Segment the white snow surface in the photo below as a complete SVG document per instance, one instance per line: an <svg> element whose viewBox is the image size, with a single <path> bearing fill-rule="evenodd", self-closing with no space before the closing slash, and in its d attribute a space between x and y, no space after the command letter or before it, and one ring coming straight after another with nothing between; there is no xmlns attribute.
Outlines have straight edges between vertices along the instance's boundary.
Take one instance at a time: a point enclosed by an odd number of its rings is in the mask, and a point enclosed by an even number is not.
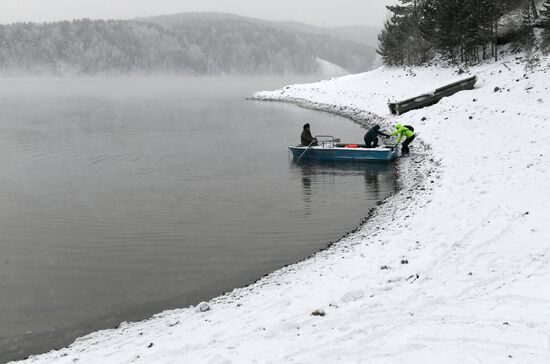
<svg viewBox="0 0 550 364"><path fill-rule="evenodd" d="M412 155L397 162L401 191L384 201L358 231L307 260L278 271L252 285L211 300L205 312L191 308L165 312L143 322L123 324L120 328L98 332L77 340L70 347L28 359L27 363L428 363L550 363L550 66L547 58L539 68L526 73L523 61L510 57L500 62L473 67L466 73L480 77L475 90L461 92L429 108L414 111L396 119L388 115L386 102L417 95L465 76L450 68L381 68L372 72L255 94L256 99L285 101L345 115L359 122L378 122L386 128L397 121L413 125L419 134L411 149ZM311 316L316 309L324 312L326 316Z"/></svg>
<svg viewBox="0 0 550 364"><path fill-rule="evenodd" d="M317 63L319 67L319 74L323 76L324 77L335 77L342 76L350 74L350 72L338 65L322 59L321 58L317 58Z"/></svg>

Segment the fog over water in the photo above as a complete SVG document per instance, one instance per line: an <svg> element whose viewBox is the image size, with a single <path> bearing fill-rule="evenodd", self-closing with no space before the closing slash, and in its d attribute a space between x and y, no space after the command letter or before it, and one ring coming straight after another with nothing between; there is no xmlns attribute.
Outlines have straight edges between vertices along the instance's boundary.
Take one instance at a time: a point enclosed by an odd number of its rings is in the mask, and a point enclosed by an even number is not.
<svg viewBox="0 0 550 364"><path fill-rule="evenodd" d="M312 0L257 1L179 0L13 0L0 2L0 51L0 206L0 363L68 345L79 336L130 320L141 320L166 309L186 307L250 283L279 268L305 258L357 227L372 207L397 190L393 164L312 165L292 162L286 147L298 143L303 123L310 122L315 134L332 135L353 143L362 141L364 130L350 120L285 104L246 101L252 92L370 69L375 61L376 34L385 17L388 0L323 2Z"/></svg>
<svg viewBox="0 0 550 364"><path fill-rule="evenodd" d="M276 269L306 257L357 226L370 209L396 189L393 165L328 165L292 164L286 147L298 143L303 123L311 122L315 134L332 134L352 143L362 140L364 130L349 120L280 103L253 102L245 99L255 90L278 88L290 83L312 81L304 78L245 78L122 77L116 78L41 79L23 78L4 80L0 89L0 191L0 349L0 362L70 344L76 337L98 329L114 327L124 320L141 320L166 309L181 308L251 282Z"/></svg>

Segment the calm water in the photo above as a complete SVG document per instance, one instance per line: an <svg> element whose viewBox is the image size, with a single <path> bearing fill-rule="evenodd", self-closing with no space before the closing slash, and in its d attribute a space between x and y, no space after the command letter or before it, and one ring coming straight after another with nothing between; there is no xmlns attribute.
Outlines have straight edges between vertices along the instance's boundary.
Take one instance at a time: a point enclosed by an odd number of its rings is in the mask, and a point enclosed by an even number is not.
<svg viewBox="0 0 550 364"><path fill-rule="evenodd" d="M333 134L347 141L361 142L364 130L345 119L284 104L254 102L243 99L255 90L275 88L296 80L259 78L253 79L133 79L4 80L0 93L0 362L69 344L75 337L102 328L110 328L125 320L139 320L166 309L183 307L250 283L266 273L307 256L358 225L369 209L396 189L393 166L367 165L299 165L290 162L287 146L298 142L302 124L310 121L314 134Z"/></svg>

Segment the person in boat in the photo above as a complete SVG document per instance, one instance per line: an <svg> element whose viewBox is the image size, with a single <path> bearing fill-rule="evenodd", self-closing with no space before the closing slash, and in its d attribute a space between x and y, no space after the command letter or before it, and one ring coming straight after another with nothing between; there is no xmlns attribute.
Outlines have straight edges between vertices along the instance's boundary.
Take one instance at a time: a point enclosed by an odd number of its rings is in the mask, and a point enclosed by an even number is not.
<svg viewBox="0 0 550 364"><path fill-rule="evenodd" d="M380 127L379 125L375 125L366 133L364 137L365 147L368 148L377 148L379 144L378 137L379 135L383 136L387 138L391 136L381 131L380 132Z"/></svg>
<svg viewBox="0 0 550 364"><path fill-rule="evenodd" d="M410 126L398 124L394 127L397 129L391 136L399 136L396 144L399 144L404 137L405 139L402 145L402 155L407 155L410 153L409 146L415 139L415 135L414 128Z"/></svg>
<svg viewBox="0 0 550 364"><path fill-rule="evenodd" d="M303 127L303 131L301 135L301 145L304 146L318 146L317 139L312 136L309 123L306 123Z"/></svg>

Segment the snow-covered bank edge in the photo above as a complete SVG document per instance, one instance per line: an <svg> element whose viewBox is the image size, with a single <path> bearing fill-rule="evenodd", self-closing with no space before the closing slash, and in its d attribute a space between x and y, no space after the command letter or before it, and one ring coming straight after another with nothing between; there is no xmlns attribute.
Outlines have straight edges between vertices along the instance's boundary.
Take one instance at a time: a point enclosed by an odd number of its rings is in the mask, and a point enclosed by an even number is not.
<svg viewBox="0 0 550 364"><path fill-rule="evenodd" d="M355 233L359 231L382 209L392 207L387 205L399 204L406 202L398 197L404 196L408 200L412 194L426 198L431 188L427 179L438 179L438 168L439 164L432 155L430 146L420 137L414 140L416 152L414 158L400 158L396 161L397 191L379 203L377 207L372 209L362 221L361 225L324 249L305 259L306 261L313 258L319 253L327 250L335 244L337 245L347 238L353 238ZM392 117L384 117L369 111L354 107L312 101L307 99L287 96L275 96L270 92L257 92L249 100L261 102L279 102L293 104L299 107L320 112L324 112L343 117L367 129L377 124L389 130L393 130ZM383 221L382 225L387 225L391 221ZM290 264L292 266L303 261Z"/></svg>
<svg viewBox="0 0 550 364"><path fill-rule="evenodd" d="M415 146L416 152L414 158L399 158L396 163L398 189L397 193L387 198L380 205L386 204L397 198L401 195L405 195L414 193L421 194L430 189L425 182L429 178L438 178L438 168L439 164L432 155L430 145L423 140L421 136L415 139ZM388 130L393 130L394 125L392 121L395 117L387 117L381 116L373 112L356 107L327 103L318 102L303 98L280 95L276 92L257 92L249 99L264 102L280 102L293 104L299 107L332 114L346 118L366 129L377 124ZM370 212L368 217L363 221L365 222L374 215L375 210Z"/></svg>
<svg viewBox="0 0 550 364"><path fill-rule="evenodd" d="M356 239L360 237L363 230L374 231L383 231L390 221L388 217L393 215L399 210L401 205L410 202L411 194L432 189L426 187L427 178L437 178L437 164L429 154L429 146L418 140L419 150L424 151L413 159L401 159L396 165L398 187L396 192L379 202L378 206L369 210L361 221L360 225L337 240L327 243L326 247L322 248L305 258L287 265L259 279L248 286L235 288L234 290L197 305L175 310L168 310L155 315L151 318L136 322L123 322L116 328L103 330L89 334L77 339L69 347L43 354L30 356L27 360L31 362L39 358L50 357L54 360L67 357L66 351L92 342L94 346L99 344L101 338L123 335L131 328L137 325L150 325L161 319L169 327L178 325L181 321L175 318L182 314L199 315L209 311L222 310L224 305L238 304L239 298L248 295L255 295L257 291L267 286L279 286L293 277L300 274L300 270L327 258L334 258L343 254L349 254L357 243ZM366 128L374 123L378 123L390 127L389 121L369 111L339 106L335 104L326 104L295 98L290 98L286 100L278 100L258 99L253 96L250 100L266 102L282 102L294 104L298 107L329 113L343 117ZM417 204L413 204L409 207L422 208ZM415 198L416 203L421 200Z"/></svg>
<svg viewBox="0 0 550 364"><path fill-rule="evenodd" d="M28 360L33 363L113 362L198 363L409 363L548 363L550 359L550 244L550 227L548 223L550 197L548 193L550 140L550 62L526 74L522 60L510 58L502 62L482 64L471 70L481 77L475 90L456 94L427 109L412 112L399 119L416 126L420 140L413 142L412 155L397 162L400 191L376 208L361 229L308 259L275 272L254 284L217 298L198 308L164 312L147 321L123 325L118 329L99 332L78 340L72 347ZM387 98L409 96L456 79L456 71L434 66L410 70L381 68L372 72L257 94L266 99L288 101L354 118L356 122L375 120L387 128L390 122L374 116L387 114Z"/></svg>
<svg viewBox="0 0 550 364"><path fill-rule="evenodd" d="M367 221L373 217L382 206L391 203L399 203L404 201L392 201L399 199L399 196L410 196L411 194L424 195L426 191L430 191L431 189L426 182L428 178L438 178L438 168L439 164L432 155L430 145L419 137L414 141L416 152L414 158L399 158L396 162L396 168L398 189L396 193L390 196L380 203L378 207L369 212L369 214L358 228L343 237L351 236L363 227ZM249 99L261 102L279 102L293 104L299 107L316 111L325 112L346 118L366 129L370 128L376 124L380 125L388 130L393 130L393 117L384 117L372 112L356 107L327 103L318 102L303 98L279 95L275 92L257 92ZM342 241L340 239L336 244ZM388 224L389 220L384 223ZM314 258L313 256L306 259Z"/></svg>
<svg viewBox="0 0 550 364"><path fill-rule="evenodd" d="M333 104L317 102L302 98L297 98L288 96L278 97L274 97L268 93L260 92L253 95L249 100L268 102L280 102L293 104L302 108L329 113L347 118L356 123L366 128L370 125L378 123L382 125L390 126L386 119L378 115L367 110L363 110L359 108L355 108Z"/></svg>
<svg viewBox="0 0 550 364"><path fill-rule="evenodd" d="M437 178L437 165L429 154L429 147L419 140L420 149L427 153L414 159L404 159L399 161L396 166L398 188L396 192L383 200L375 207L369 210L362 219L360 225L337 240L328 242L326 246L314 252L310 256L295 262L292 262L246 286L236 288L232 291L213 298L208 301L186 308L164 311L150 318L137 322L123 322L114 329L107 329L94 332L77 339L68 348L78 347L82 343L93 341L96 346L98 337L103 337L126 332L128 328L134 325L146 325L159 319L166 320L168 327L179 324L179 320L171 319L183 313L195 315L199 315L207 311L223 309L223 305L232 304L245 294L253 294L267 285L279 285L288 279L288 275L296 275L306 266L316 260L332 257L349 252L356 243L357 234L364 229L371 231L384 230L388 220L388 216L394 214L400 204L408 202L407 194L427 190L424 188L427 177ZM274 100L262 100L252 97L251 100L266 102L282 102L294 104L298 107L334 114L345 118L364 127L371 126L374 122L389 126L388 120L373 113L355 108L341 107L337 105L317 103L302 99ZM61 358L67 357L64 352L68 349L64 348L44 354L33 355L28 358L31 362L45 355Z"/></svg>

